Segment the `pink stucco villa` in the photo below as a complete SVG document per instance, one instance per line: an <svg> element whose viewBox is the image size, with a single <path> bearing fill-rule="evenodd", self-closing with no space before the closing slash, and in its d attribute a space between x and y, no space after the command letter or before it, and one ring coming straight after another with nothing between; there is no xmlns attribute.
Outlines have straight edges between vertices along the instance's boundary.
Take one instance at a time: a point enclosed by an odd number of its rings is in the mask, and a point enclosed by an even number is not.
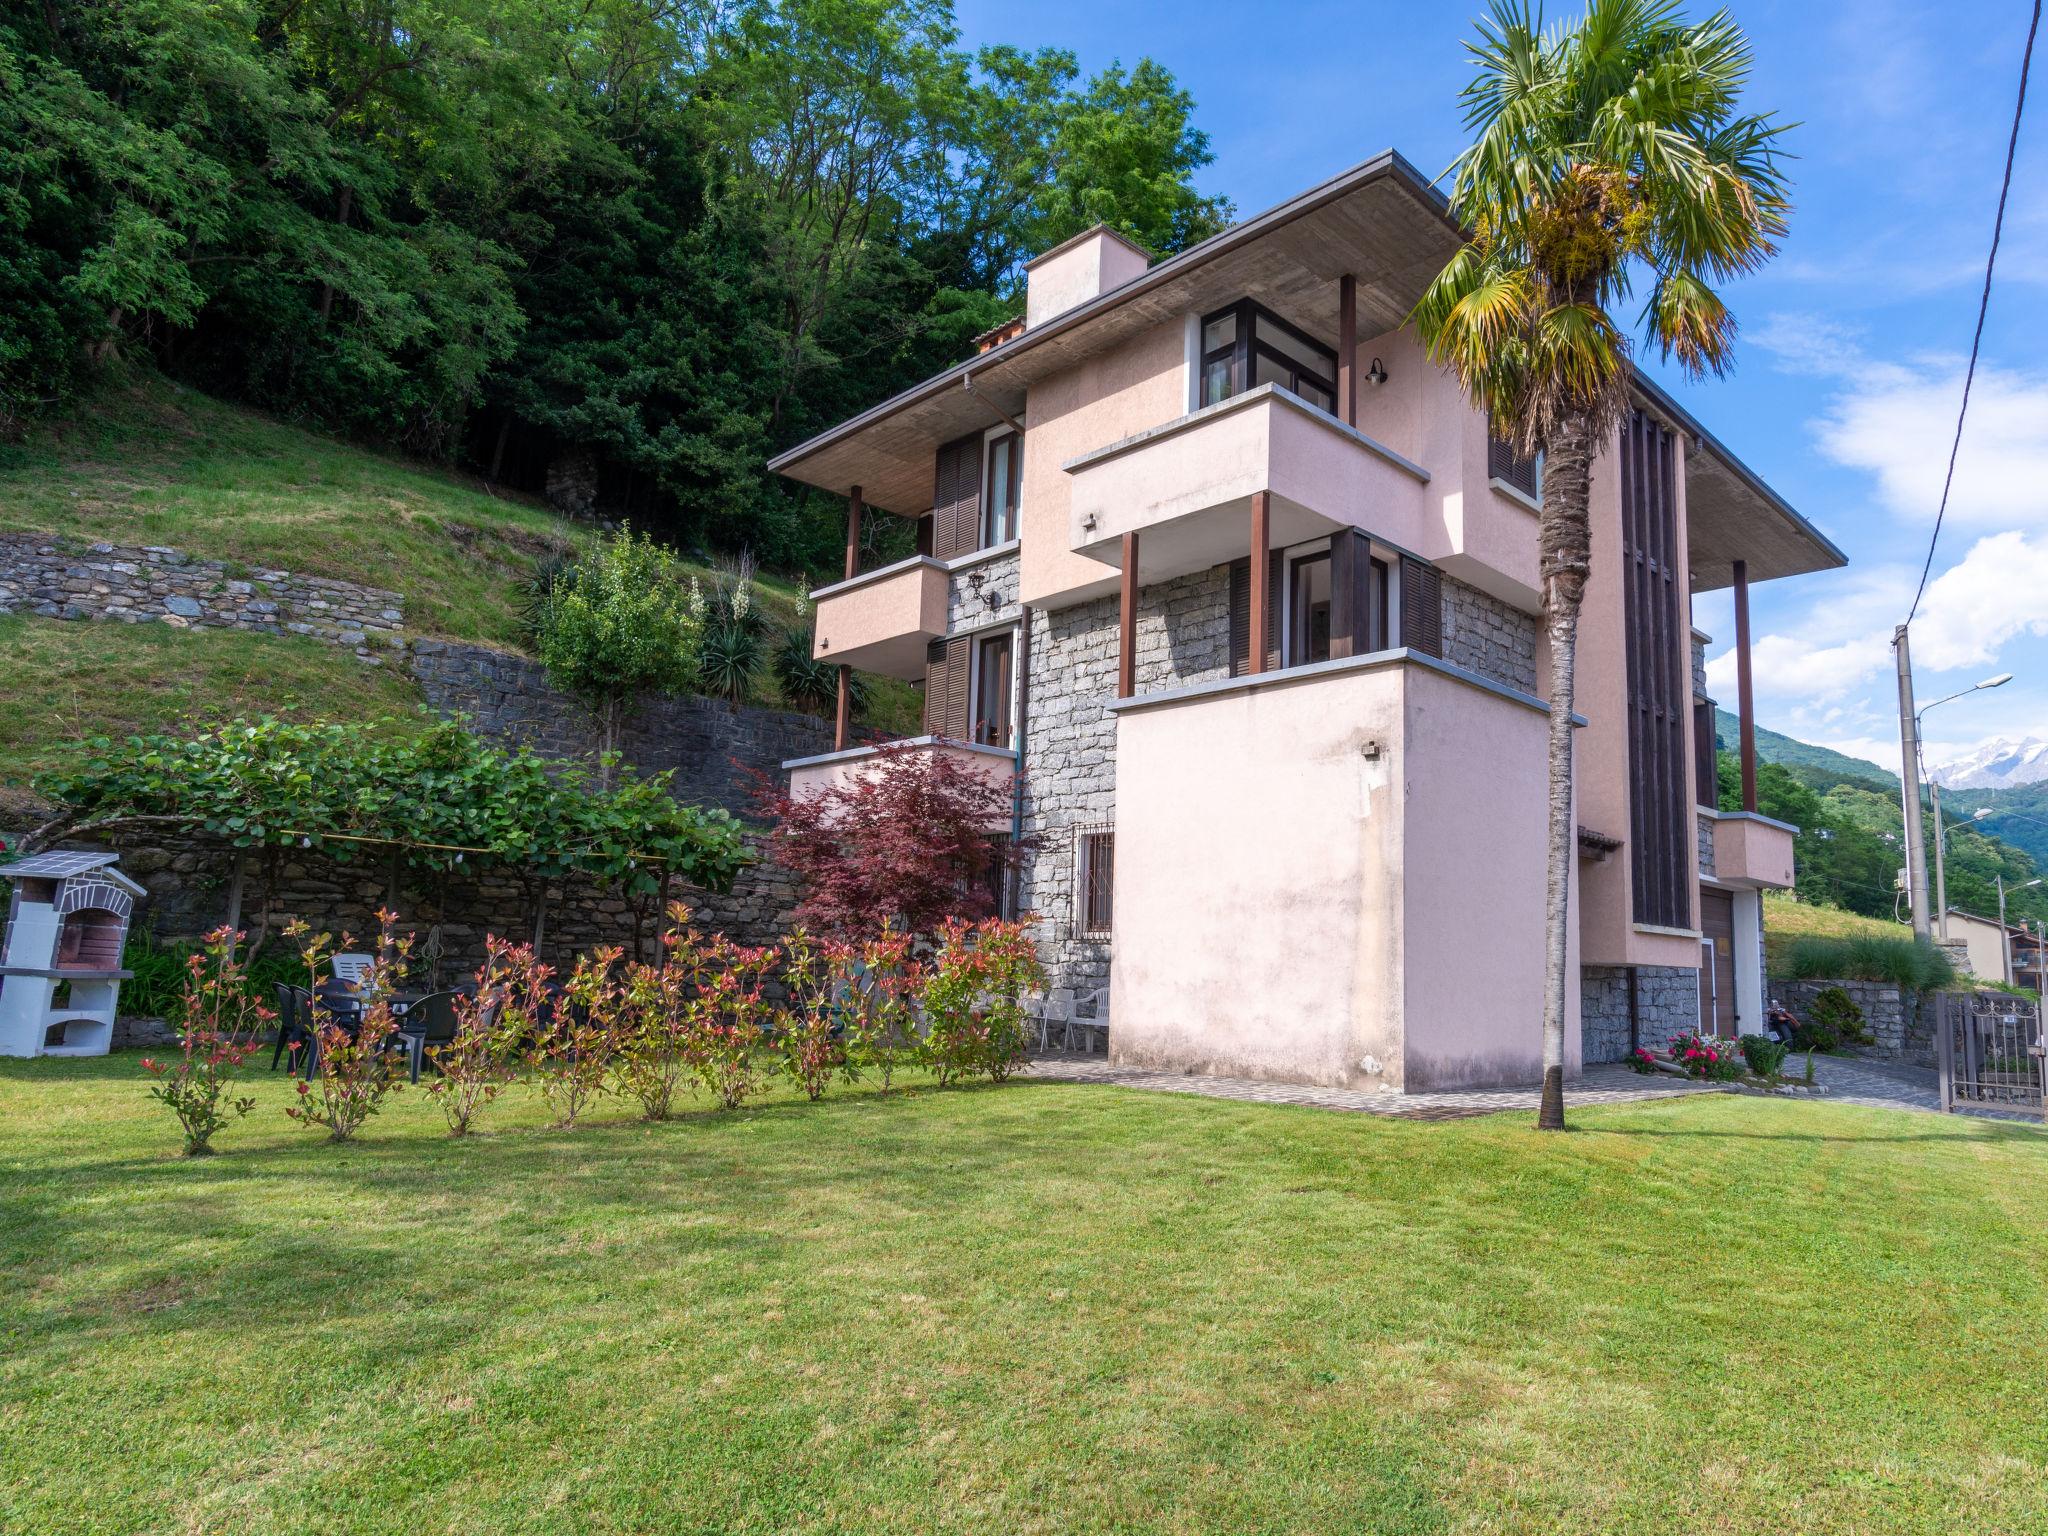
<svg viewBox="0 0 2048 1536"><path fill-rule="evenodd" d="M1026 313L964 363L780 455L777 471L848 499L847 576L815 593L820 658L925 684L925 747L1018 783L1016 829L1035 843L1013 896L1036 925L1057 1002L1081 1007L1106 988L1113 1057L1153 1067L1395 1091L1532 1080L1540 1075L1547 668L1537 586L1538 466L1512 458L1450 377L1427 362L1404 319L1459 239L1438 193L1400 156L1388 152L1168 260L1095 228L1030 262ZM1792 882L1793 830L1749 812L1717 813L1694 591L1734 588L1742 676L1747 679L1747 584L1842 565L1844 556L1672 399L1647 380L1594 473L1596 559L1579 645L1578 823L1571 1070L1700 1023L1730 1034L1762 1023L1759 891ZM917 519L919 553L877 569L855 568L861 518ZM786 765L798 790L855 771L875 749L847 745L842 707L840 751Z"/></svg>

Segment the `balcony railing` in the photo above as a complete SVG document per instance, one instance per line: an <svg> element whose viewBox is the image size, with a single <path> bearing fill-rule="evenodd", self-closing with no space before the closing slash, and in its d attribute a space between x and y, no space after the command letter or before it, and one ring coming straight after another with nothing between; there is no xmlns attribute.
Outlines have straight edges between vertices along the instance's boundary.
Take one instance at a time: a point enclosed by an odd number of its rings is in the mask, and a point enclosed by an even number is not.
<svg viewBox="0 0 2048 1536"><path fill-rule="evenodd" d="M946 632L948 572L944 564L928 556L915 556L813 591L811 596L816 606L814 658L897 678L916 679L923 676L927 644Z"/></svg>
<svg viewBox="0 0 2048 1536"><path fill-rule="evenodd" d="M1409 548L1424 549L1427 470L1275 385L1266 385L1069 461L1064 467L1072 478L1070 542L1074 551L1115 565L1124 533L1140 532L1145 581L1158 581L1241 556L1252 496L1261 490L1271 495L1271 544L1278 548L1353 526Z"/></svg>

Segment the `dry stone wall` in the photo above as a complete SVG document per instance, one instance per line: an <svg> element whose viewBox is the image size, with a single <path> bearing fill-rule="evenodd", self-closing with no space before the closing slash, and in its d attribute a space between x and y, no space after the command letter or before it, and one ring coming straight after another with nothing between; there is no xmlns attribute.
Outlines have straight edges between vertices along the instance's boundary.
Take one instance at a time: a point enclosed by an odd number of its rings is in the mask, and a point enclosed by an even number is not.
<svg viewBox="0 0 2048 1536"><path fill-rule="evenodd" d="M395 592L344 581L200 559L166 546L86 545L38 534L0 534L0 613L19 612L64 620L102 620L307 636L354 652L374 664L405 645L403 599Z"/></svg>
<svg viewBox="0 0 2048 1536"><path fill-rule="evenodd" d="M1662 1051L1679 1031L1699 1027L1699 972L1692 968L1636 966L1636 1044L1654 1051ZM1581 985L1582 1058L1586 1064L1623 1061L1629 1057L1631 1035L1628 988L1630 967L1589 965L1582 968Z"/></svg>
<svg viewBox="0 0 2048 1536"><path fill-rule="evenodd" d="M1441 582L1443 659L1528 694L1540 696L1536 665L1538 620L1475 588L1447 577Z"/></svg>

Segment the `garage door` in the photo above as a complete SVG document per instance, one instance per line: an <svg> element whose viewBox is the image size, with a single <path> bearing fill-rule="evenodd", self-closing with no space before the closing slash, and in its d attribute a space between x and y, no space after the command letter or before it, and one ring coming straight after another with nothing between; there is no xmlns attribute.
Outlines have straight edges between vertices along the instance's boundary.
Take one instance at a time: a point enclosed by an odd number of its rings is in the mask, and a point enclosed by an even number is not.
<svg viewBox="0 0 2048 1536"><path fill-rule="evenodd" d="M1731 1040L1736 1034L1733 900L1730 892L1701 889L1702 962L1700 980L1702 1030Z"/></svg>

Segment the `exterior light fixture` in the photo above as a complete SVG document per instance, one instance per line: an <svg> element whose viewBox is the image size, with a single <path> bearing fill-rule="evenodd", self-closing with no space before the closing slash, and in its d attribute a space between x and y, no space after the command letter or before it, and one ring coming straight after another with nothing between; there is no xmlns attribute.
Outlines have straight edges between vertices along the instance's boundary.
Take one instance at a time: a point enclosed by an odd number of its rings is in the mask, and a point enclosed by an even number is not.
<svg viewBox="0 0 2048 1536"><path fill-rule="evenodd" d="M1372 360L1366 377L1369 383L1376 387L1382 385L1387 381L1388 375L1379 357L1375 356Z"/></svg>

